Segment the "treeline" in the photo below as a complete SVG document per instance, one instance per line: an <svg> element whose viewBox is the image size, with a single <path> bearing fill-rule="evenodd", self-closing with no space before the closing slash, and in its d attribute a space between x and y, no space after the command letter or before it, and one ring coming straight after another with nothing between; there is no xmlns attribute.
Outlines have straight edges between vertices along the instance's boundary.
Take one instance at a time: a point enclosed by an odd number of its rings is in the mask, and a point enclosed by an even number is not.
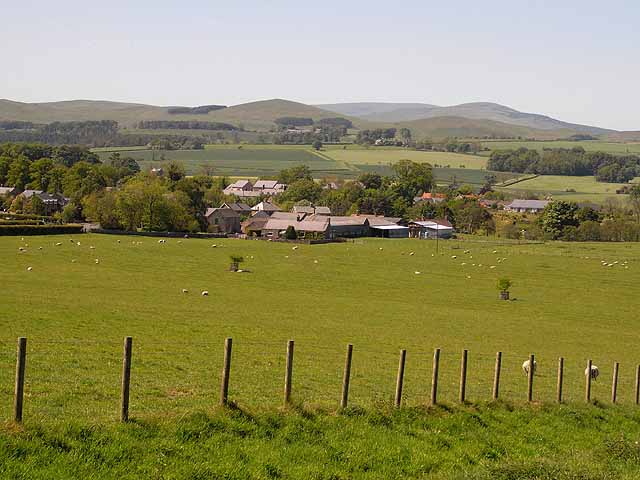
<svg viewBox="0 0 640 480"><path fill-rule="evenodd" d="M633 155L618 156L602 152L586 152L581 146L570 149L545 149L542 153L522 147L516 150L500 150L492 152L487 165L488 170L549 175L582 176L594 175L597 181L617 183L625 183L632 179L640 174L640 157Z"/></svg>
<svg viewBox="0 0 640 480"><path fill-rule="evenodd" d="M220 122L198 121L174 121L152 120L142 121L138 122L137 127L139 129L161 129L202 130L223 130L230 131L239 130L239 128L231 124Z"/></svg>
<svg viewBox="0 0 640 480"><path fill-rule="evenodd" d="M166 111L170 114L186 114L205 115L212 111L220 110L228 107L221 105L203 105L205 106L187 107L169 107Z"/></svg>
<svg viewBox="0 0 640 480"><path fill-rule="evenodd" d="M367 144L371 145L375 144L379 140L390 140L395 139L397 128L387 128L385 129L368 129L359 131L356 139L356 143L361 144Z"/></svg>
<svg viewBox="0 0 640 480"><path fill-rule="evenodd" d="M274 120L275 124L282 128L287 128L306 127L314 125L321 128L324 127L331 127L347 129L353 128L353 123L348 119L340 117L324 118L314 122L313 118L303 117L281 117Z"/></svg>
<svg viewBox="0 0 640 480"><path fill-rule="evenodd" d="M33 129L37 127L41 127L43 125L37 125L31 122L21 121L0 121L0 130L28 130Z"/></svg>
<svg viewBox="0 0 640 480"><path fill-rule="evenodd" d="M6 122L13 124L13 129L5 129L0 132L0 142L42 142L55 145L66 144L79 144L95 146L105 146L114 144L118 136L118 123L111 120L95 121L54 122L46 125L36 125L25 121L22 129L17 128L22 122Z"/></svg>

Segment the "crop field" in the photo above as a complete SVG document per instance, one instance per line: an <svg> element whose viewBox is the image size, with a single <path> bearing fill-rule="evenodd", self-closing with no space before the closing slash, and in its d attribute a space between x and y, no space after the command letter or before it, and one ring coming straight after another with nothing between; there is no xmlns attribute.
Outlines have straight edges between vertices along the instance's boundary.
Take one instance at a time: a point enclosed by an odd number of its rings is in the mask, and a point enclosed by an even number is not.
<svg viewBox="0 0 640 480"><path fill-rule="evenodd" d="M637 307L634 295L640 278L640 244L524 244L471 240L433 241L364 239L348 243L311 246L228 239L170 239L163 245L153 238L98 235L82 235L72 240L68 236L0 238L0 281L5 287L0 315L0 419L10 419L17 336L28 336L28 348L25 419L48 423L72 419L90 422L109 422L117 419L123 336L133 336L131 416L139 419L178 416L210 408L217 403L224 337L234 337L230 398L244 408L259 412L281 405L286 341L296 340L293 382L293 401L311 408L335 409L338 404L346 343L354 344L350 403L357 406L389 405L393 396L399 349L408 349L404 403L413 406L428 404L433 348L441 347L440 398L444 403L456 400L460 350L469 349L469 401L489 400L496 351L504 352L501 397L519 404L526 400L526 380L520 366L530 353L536 354L538 369L535 382L535 399L553 401L558 356L566 357L566 400L579 403L584 391L584 366L589 357L600 367L601 377L594 383L593 398L607 402L613 361L621 362L619 402L632 403L634 368L640 361L637 345ZM499 301L495 283L500 276L513 279L512 301ZM243 254L248 273L228 273L229 254Z"/></svg>
<svg viewBox="0 0 640 480"><path fill-rule="evenodd" d="M581 202L590 202L601 204L610 199L614 199L622 201L626 201L627 195L616 194L615 191L625 185L612 183L597 182L593 176L585 176L581 177L573 176L561 176L545 175L516 183L501 190L513 193L520 193L524 191L533 192L544 195L551 194L553 198ZM567 192L566 189L572 189L576 192Z"/></svg>
<svg viewBox="0 0 640 480"><path fill-rule="evenodd" d="M596 140L591 141L515 141L486 141L482 142L483 147L491 148L491 150L510 149L516 149L522 147L541 151L546 148L561 148L570 149L576 147L582 147L587 151L600 151L615 154L640 154L640 142L630 143L612 142L608 142ZM485 152L487 156L491 152Z"/></svg>
<svg viewBox="0 0 640 480"><path fill-rule="evenodd" d="M349 163L355 165L388 165L399 161L405 159L421 163L428 163L444 167L451 168L485 169L487 161L485 157L480 156L445 152L431 152L411 150L400 148L384 148L372 147L368 149L349 149L331 148L326 151L326 155L337 160Z"/></svg>

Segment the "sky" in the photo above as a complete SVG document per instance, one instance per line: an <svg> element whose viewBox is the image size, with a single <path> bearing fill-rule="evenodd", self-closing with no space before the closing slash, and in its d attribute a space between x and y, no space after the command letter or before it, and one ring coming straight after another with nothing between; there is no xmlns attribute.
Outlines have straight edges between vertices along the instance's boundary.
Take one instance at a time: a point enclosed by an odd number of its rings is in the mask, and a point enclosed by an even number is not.
<svg viewBox="0 0 640 480"><path fill-rule="evenodd" d="M78 99L97 99L167 105L235 104L280 97L309 104L365 101L418 102L446 105L477 101L497 102L522 111L545 114L562 120L621 130L640 130L640 1L530 0L403 0L399 2L359 1L297 1L139 0L98 2L74 0L42 1L23 0L2 5L0 97L17 101L36 102Z"/></svg>

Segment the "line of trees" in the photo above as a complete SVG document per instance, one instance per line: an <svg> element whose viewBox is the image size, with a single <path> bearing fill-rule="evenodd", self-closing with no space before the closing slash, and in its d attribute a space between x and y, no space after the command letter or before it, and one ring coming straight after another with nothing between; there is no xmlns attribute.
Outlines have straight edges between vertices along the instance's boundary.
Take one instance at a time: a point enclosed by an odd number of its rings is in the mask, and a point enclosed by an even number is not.
<svg viewBox="0 0 640 480"><path fill-rule="evenodd" d="M632 179L640 174L640 157L633 155L615 155L602 152L586 152L581 146L570 149L546 149L541 153L536 150L531 150L523 147L516 150L499 150L492 152L487 165L487 169L497 171L503 171L549 175L588 176L593 174L598 182L625 183Z"/></svg>
<svg viewBox="0 0 640 480"><path fill-rule="evenodd" d="M212 111L220 110L228 107L221 105L202 105L204 106L190 107L169 107L166 111L170 114L188 114L205 115Z"/></svg>
<svg viewBox="0 0 640 480"><path fill-rule="evenodd" d="M192 130L190 129L199 130L223 130L230 131L239 130L239 128L231 124L221 122L199 121L194 120L184 121L172 120L174 121L154 120L139 121L136 128L141 129L175 129Z"/></svg>

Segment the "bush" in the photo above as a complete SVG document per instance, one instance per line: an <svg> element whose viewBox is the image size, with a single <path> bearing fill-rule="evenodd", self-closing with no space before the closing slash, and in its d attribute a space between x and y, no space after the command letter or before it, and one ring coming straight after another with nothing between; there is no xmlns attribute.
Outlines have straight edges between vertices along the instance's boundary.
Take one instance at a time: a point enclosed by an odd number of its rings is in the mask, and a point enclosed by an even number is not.
<svg viewBox="0 0 640 480"><path fill-rule="evenodd" d="M83 232L83 226L76 224L70 224L68 225L0 225L0 236L34 235L72 234L81 233Z"/></svg>
<svg viewBox="0 0 640 480"><path fill-rule="evenodd" d="M298 238L298 236L294 226L290 225L286 228L285 237L288 240L294 240Z"/></svg>
<svg viewBox="0 0 640 480"><path fill-rule="evenodd" d="M512 286L512 282L508 279L506 278L502 278L497 281L497 287L500 292L508 292L511 286Z"/></svg>

